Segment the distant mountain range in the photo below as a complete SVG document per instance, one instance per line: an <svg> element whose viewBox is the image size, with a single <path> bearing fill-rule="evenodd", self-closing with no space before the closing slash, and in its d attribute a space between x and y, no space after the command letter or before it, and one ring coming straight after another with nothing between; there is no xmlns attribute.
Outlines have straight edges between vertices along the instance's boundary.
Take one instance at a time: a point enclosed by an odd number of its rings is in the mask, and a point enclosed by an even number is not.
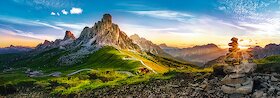
<svg viewBox="0 0 280 98"><path fill-rule="evenodd" d="M226 54L227 50L226 49L222 49L218 47L218 46L214 44L210 44L198 46L196 46L188 48L183 48L169 47L165 44L160 44L159 46L166 52L175 57L184 59L185 60L201 66L205 64L207 62L215 59L221 56Z"/></svg>
<svg viewBox="0 0 280 98"><path fill-rule="evenodd" d="M251 48L254 60L255 59L261 59L272 56L276 55L280 55L280 45L278 44L269 44L267 45L263 48L259 46L254 46L256 47ZM225 64L224 59L225 59L225 55L221 56L215 59L208 62L203 66L205 67L210 67L217 64ZM246 51L245 49L244 51Z"/></svg>
<svg viewBox="0 0 280 98"><path fill-rule="evenodd" d="M280 53L280 44L269 44L267 45L263 48L259 46L254 47L252 51L252 52L254 56L255 59L256 57L256 59L268 57L274 55L279 55Z"/></svg>
<svg viewBox="0 0 280 98"><path fill-rule="evenodd" d="M15 53L21 53L30 51L34 49L35 48L23 46L17 46L11 45L8 47L0 48L0 54L4 54Z"/></svg>

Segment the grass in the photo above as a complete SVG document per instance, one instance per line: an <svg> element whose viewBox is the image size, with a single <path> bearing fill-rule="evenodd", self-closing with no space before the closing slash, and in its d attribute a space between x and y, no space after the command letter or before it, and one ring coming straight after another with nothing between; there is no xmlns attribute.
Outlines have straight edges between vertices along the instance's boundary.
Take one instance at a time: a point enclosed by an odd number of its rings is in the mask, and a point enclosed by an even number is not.
<svg viewBox="0 0 280 98"><path fill-rule="evenodd" d="M280 73L280 55L273 55L275 56L271 56L261 59L254 60L255 63L257 63L257 67L256 72L267 73L271 73L273 72Z"/></svg>
<svg viewBox="0 0 280 98"><path fill-rule="evenodd" d="M11 85L16 88L27 83L32 85L32 87L38 87L42 88L48 92L55 95L65 95L82 93L90 91L96 89L106 87L112 87L124 85L134 84L148 81L151 79L168 79L172 77L172 75L162 75L165 73L170 71L179 70L176 68L170 68L171 65L191 65L191 64L174 61L171 59L157 57L148 55L144 53L143 54L127 50L118 50L112 47L104 47L94 53L87 56L87 58L83 59L83 63L70 66L60 66L56 65L57 59L63 55L70 53L67 51L63 51L56 48L44 52L21 60L17 62L11 63L11 66L15 67L16 69L10 72L0 73L0 87L4 87L5 90L7 85ZM30 68L34 70L42 70L46 74L59 71L63 73L61 77L39 77L35 78L27 77L24 72L27 69L22 67ZM139 67L144 67L139 60L143 61L146 65L150 67L160 74L137 74ZM189 73L193 72L197 73L202 72L212 72L212 69L201 69L195 68L191 66L186 66L186 68L180 71ZM92 71L85 71L72 76L66 76L70 73L80 69L84 69L85 68L95 69ZM135 74L135 76L129 76L126 74L119 73L118 71L128 71ZM124 58L134 58L138 60L124 60ZM4 56L0 59L4 60Z"/></svg>
<svg viewBox="0 0 280 98"><path fill-rule="evenodd" d="M79 66L91 66L92 68L105 69L123 70L130 71L137 70L138 66L139 67L143 65L138 61L128 60L123 60L124 57L127 57L127 55L122 53L118 50L112 47L104 47L88 57L85 61L85 63Z"/></svg>
<svg viewBox="0 0 280 98"><path fill-rule="evenodd" d="M165 66L158 63L152 62L154 61L149 60L142 56L140 55L143 55L135 52L132 52L128 50L121 50L122 53L128 55L128 56L136 58L138 60L144 61L142 62L157 72L162 73L167 72L169 70L167 66L166 68Z"/></svg>
<svg viewBox="0 0 280 98"><path fill-rule="evenodd" d="M161 74L156 74L142 75L138 75L130 77L129 76L125 74L121 74L114 71L103 71L99 72L95 71L90 71L92 72L89 72L77 75L75 77L67 78L61 78L52 80L50 81L55 81L60 85L53 90L52 94L60 94L65 95L82 93L85 92L100 88L107 87L113 87L120 86L126 84L126 85L139 83L148 81L151 79L168 79L172 77L171 75L165 76L164 76Z"/></svg>

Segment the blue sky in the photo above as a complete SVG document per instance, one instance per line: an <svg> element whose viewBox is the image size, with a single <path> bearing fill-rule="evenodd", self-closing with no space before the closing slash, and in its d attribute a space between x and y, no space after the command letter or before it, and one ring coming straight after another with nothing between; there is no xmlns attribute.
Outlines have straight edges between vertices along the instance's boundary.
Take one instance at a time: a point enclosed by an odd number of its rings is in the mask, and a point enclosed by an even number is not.
<svg viewBox="0 0 280 98"><path fill-rule="evenodd" d="M11 44L20 45L34 46L46 39L49 40L62 39L64 35L65 30L71 30L78 37L84 26L93 26L93 24L101 18L104 13L110 13L113 17L113 21L120 26L121 29L129 35L135 34L135 33L152 41L157 44L164 43L171 46L184 47L188 47L196 45L201 45L209 43L214 43L224 47L231 37L235 36L244 40L243 45L260 45L262 46L269 43L280 43L280 1L276 0L171 0L89 0L0 0L0 45L2 48Z"/></svg>

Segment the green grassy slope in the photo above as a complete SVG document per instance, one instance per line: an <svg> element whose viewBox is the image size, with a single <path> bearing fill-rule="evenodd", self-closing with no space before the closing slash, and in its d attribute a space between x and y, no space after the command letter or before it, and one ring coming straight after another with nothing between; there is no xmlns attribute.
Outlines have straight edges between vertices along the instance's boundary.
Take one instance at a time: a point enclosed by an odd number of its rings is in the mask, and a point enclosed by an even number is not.
<svg viewBox="0 0 280 98"><path fill-rule="evenodd" d="M103 87L112 87L125 84L131 84L148 81L150 79L159 79L168 78L171 76L164 76L163 74L169 71L172 66L172 70L178 67L187 66L185 71L192 72L199 72L203 71L210 72L207 70L202 70L194 68L193 69L194 65L158 56L139 53L127 50L118 50L112 47L107 46L89 55L81 61L82 63L69 66L57 66L57 59L62 56L71 52L57 49L52 49L36 55L26 57L15 62L9 63L7 64L15 69L8 72L0 72L0 90L7 91L7 90L17 88L27 84L30 85L27 87L39 87L46 91L51 93L60 95L61 94L66 95L71 94L75 94ZM62 72L62 77L29 77L24 73L28 67L33 70L42 70L44 74L48 74L54 72ZM143 61L147 65L154 69L159 74L136 74L139 67L145 67L139 60ZM75 75L71 76L66 75L81 69L89 69L87 68L94 69L93 71L84 71ZM117 71L127 71L132 73L136 76L128 76L127 74L119 73ZM11 55L8 57L6 54L6 57L1 57L0 60L7 60L7 58L13 58L15 56ZM129 59L123 59L125 58L131 58Z"/></svg>
<svg viewBox="0 0 280 98"><path fill-rule="evenodd" d="M128 57L128 55L123 54L118 50L112 47L105 47L92 54L87 58L85 58L84 63L78 66L90 66L91 68L106 69L122 70L126 70L130 71L133 70L137 70L138 67L142 65L139 61L127 60L123 60L124 57Z"/></svg>
<svg viewBox="0 0 280 98"><path fill-rule="evenodd" d="M263 59L259 59L254 61L256 64L257 62L257 67L256 71L259 72L265 73L269 73L273 72L280 73L280 55L276 55L274 56L270 56Z"/></svg>

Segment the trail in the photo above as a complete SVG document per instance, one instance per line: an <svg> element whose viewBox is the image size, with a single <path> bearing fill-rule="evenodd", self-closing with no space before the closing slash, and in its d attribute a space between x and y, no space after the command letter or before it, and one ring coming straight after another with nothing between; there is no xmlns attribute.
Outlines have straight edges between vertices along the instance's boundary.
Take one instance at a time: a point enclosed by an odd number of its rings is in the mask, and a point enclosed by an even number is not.
<svg viewBox="0 0 280 98"><path fill-rule="evenodd" d="M66 76L71 76L83 71L90 71L94 69L90 69L86 68L88 69L81 69L71 73Z"/></svg>
<svg viewBox="0 0 280 98"><path fill-rule="evenodd" d="M142 65L143 65L153 72L154 73L158 74L157 73L154 69L153 69L147 65L141 60L134 58L123 58L123 60L133 60L140 61Z"/></svg>
<svg viewBox="0 0 280 98"><path fill-rule="evenodd" d="M66 76L71 76L83 71L90 71L94 69L90 69L86 68L87 69L81 69L71 73ZM118 73L127 74L129 76L133 76L135 75L130 72L126 71L115 71Z"/></svg>

